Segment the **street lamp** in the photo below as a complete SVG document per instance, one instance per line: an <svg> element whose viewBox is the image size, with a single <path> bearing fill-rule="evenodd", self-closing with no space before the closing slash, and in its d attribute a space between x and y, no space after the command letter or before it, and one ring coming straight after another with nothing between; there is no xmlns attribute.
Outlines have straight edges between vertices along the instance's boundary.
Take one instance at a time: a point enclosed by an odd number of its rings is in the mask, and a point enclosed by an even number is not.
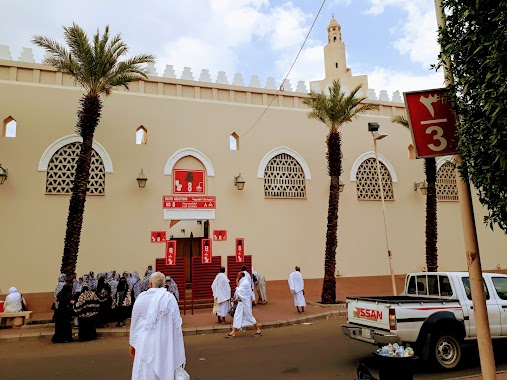
<svg viewBox="0 0 507 380"><path fill-rule="evenodd" d="M390 273L393 293L396 297L397 294L396 285L392 264L392 254L389 243L388 232L388 227L387 223L386 214L384 194L381 174L380 173L380 167L377 148L377 140L380 140L388 136L387 134L379 130L379 124L375 122L371 123L368 123L368 130L372 135L374 146L374 151L376 160L377 174L378 183L380 188L381 201L382 205L383 217L387 250L389 266Z"/></svg>

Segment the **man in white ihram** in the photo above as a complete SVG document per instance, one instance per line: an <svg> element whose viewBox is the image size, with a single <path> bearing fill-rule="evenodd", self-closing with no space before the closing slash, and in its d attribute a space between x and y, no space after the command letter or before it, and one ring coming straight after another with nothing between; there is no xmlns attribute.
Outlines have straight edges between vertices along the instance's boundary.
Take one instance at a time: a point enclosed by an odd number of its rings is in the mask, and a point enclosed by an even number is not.
<svg viewBox="0 0 507 380"><path fill-rule="evenodd" d="M300 267L296 265L295 271L290 274L288 282L291 293L294 295L294 303L297 309L298 313L304 312L304 309L306 305L304 294L304 281L302 276L300 272ZM301 312L299 308L299 307L301 307Z"/></svg>
<svg viewBox="0 0 507 380"><path fill-rule="evenodd" d="M213 294L213 296L217 303L216 309L219 323L224 323L227 321L225 319L228 314L230 304L231 292L230 281L225 274L225 267L221 267L219 272L216 276L211 286Z"/></svg>
<svg viewBox="0 0 507 380"><path fill-rule="evenodd" d="M186 360L182 330L182 320L180 316L178 304L173 294L165 290L165 275L160 272L155 272L150 277L149 283L150 287L147 291L140 293L134 304L130 329L130 354L134 359L132 374L132 380L174 380L176 370L185 364Z"/></svg>

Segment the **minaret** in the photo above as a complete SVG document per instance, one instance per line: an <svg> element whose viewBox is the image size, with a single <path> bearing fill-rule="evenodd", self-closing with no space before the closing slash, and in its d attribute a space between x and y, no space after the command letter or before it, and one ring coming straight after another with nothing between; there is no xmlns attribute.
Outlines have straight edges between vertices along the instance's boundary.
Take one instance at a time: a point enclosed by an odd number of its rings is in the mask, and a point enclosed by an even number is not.
<svg viewBox="0 0 507 380"><path fill-rule="evenodd" d="M325 72L326 78L338 77L342 74L347 72L345 50L345 45L342 40L341 31L341 26L333 16L327 28L328 34L328 43L324 48Z"/></svg>
<svg viewBox="0 0 507 380"><path fill-rule="evenodd" d="M339 79L343 89L346 93L359 85L362 85L361 93L366 94L368 90L368 79L366 75L353 76L351 70L347 67L346 58L345 45L342 39L341 26L333 16L327 28L328 34L328 42L324 47L325 78L323 80L310 82L310 88L317 91L324 90L332 84L333 80Z"/></svg>

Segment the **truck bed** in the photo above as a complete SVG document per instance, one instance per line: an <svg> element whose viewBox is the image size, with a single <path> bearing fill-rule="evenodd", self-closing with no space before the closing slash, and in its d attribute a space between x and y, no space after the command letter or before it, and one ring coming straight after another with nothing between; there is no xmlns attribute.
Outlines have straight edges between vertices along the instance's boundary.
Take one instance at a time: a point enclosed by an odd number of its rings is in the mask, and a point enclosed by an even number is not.
<svg viewBox="0 0 507 380"><path fill-rule="evenodd" d="M355 297L347 297L348 300L355 300L372 302L379 303L395 304L412 303L430 302L435 303L439 303L443 302L448 303L459 303L458 299L446 299L433 297L399 296L379 296Z"/></svg>

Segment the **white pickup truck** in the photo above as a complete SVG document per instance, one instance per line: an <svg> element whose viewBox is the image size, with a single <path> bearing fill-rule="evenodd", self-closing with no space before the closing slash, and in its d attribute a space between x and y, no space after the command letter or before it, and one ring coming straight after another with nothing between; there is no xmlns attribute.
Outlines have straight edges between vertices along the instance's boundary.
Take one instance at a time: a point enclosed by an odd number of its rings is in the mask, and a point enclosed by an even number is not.
<svg viewBox="0 0 507 380"><path fill-rule="evenodd" d="M342 325L342 332L351 338L380 346L390 343L409 343L414 349L417 356L424 360L430 360L445 369L454 369L461 359L462 346L463 342L477 339L468 272L422 272L407 274L404 292L398 296L347 297L348 321ZM489 321L492 338L507 338L507 275L491 273L483 273L484 284Z"/></svg>

